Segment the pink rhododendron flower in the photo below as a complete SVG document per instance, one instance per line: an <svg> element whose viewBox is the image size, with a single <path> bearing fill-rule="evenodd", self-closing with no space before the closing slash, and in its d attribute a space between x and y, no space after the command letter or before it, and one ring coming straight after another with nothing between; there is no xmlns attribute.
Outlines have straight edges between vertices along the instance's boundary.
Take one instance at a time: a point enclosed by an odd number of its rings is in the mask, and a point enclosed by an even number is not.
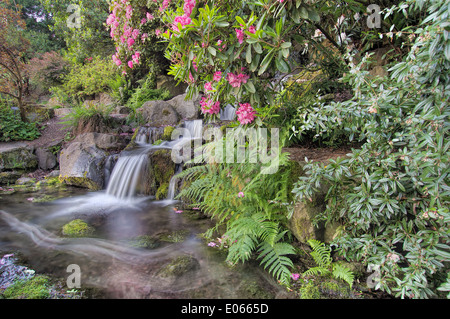
<svg viewBox="0 0 450 319"><path fill-rule="evenodd" d="M132 32L132 34L131 34L133 39L135 39L139 36L140 32L140 30L136 29L135 28Z"/></svg>
<svg viewBox="0 0 450 319"><path fill-rule="evenodd" d="M204 87L206 91L211 91L213 90L212 83L213 82L209 82L205 83Z"/></svg>
<svg viewBox="0 0 450 319"><path fill-rule="evenodd" d="M135 42L136 41L132 38L129 38L127 41L128 47L130 48Z"/></svg>
<svg viewBox="0 0 450 319"><path fill-rule="evenodd" d="M217 82L221 80L222 76L222 72L220 71L218 71L214 73L213 80Z"/></svg>
<svg viewBox="0 0 450 319"><path fill-rule="evenodd" d="M250 26L248 29L249 32L253 34L255 34L256 30L257 29L253 26Z"/></svg>
<svg viewBox="0 0 450 319"><path fill-rule="evenodd" d="M244 31L241 29L235 29L238 40L239 43L242 44L244 39Z"/></svg>
<svg viewBox="0 0 450 319"><path fill-rule="evenodd" d="M238 195L239 198L243 198L245 196L243 192L239 192Z"/></svg>
<svg viewBox="0 0 450 319"><path fill-rule="evenodd" d="M184 9L185 15L190 16L196 4L196 1L194 0L185 0L183 8Z"/></svg>
<svg viewBox="0 0 450 319"><path fill-rule="evenodd" d="M237 74L237 75L233 73L228 73L227 75L227 79L231 86L234 87L240 87L242 83L246 83L249 78L249 76L243 73Z"/></svg>
<svg viewBox="0 0 450 319"><path fill-rule="evenodd" d="M128 65L130 69L131 68L132 70L133 66L133 61L128 61Z"/></svg>
<svg viewBox="0 0 450 319"><path fill-rule="evenodd" d="M256 112L249 103L245 103L241 104L240 102L239 106L240 105L239 109L235 112L238 117L238 121L242 124L249 124L253 122L255 118Z"/></svg>
<svg viewBox="0 0 450 319"><path fill-rule="evenodd" d="M147 11L146 16L147 20L150 21L154 19L154 16L148 12Z"/></svg>
<svg viewBox="0 0 450 319"><path fill-rule="evenodd" d="M141 25L145 24L147 21L147 19L146 18L142 18L141 21Z"/></svg>
<svg viewBox="0 0 450 319"><path fill-rule="evenodd" d="M175 17L172 27L173 30L176 31L181 31L178 27L178 23L180 23L182 27L182 28L186 25L188 25L192 23L192 21L190 17L186 15L182 15L184 16L179 16Z"/></svg>
<svg viewBox="0 0 450 319"><path fill-rule="evenodd" d="M298 280L300 278L300 274L296 273L292 273L294 274L291 274L291 278L294 280Z"/></svg>
<svg viewBox="0 0 450 319"><path fill-rule="evenodd" d="M218 101L214 102L210 99L206 97L203 97L200 102L202 114L210 114L212 115L217 114L220 112L220 102Z"/></svg>
<svg viewBox="0 0 450 319"><path fill-rule="evenodd" d="M210 247L214 247L218 245L217 244L213 242L212 242L208 243L209 248Z"/></svg>

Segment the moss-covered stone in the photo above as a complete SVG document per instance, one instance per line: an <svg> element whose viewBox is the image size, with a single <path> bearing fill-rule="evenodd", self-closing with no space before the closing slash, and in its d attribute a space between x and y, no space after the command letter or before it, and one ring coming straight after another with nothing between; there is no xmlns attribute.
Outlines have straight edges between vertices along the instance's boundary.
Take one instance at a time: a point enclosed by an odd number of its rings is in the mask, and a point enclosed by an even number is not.
<svg viewBox="0 0 450 319"><path fill-rule="evenodd" d="M260 283L255 280L244 280L239 287L237 291L239 298L246 299L270 299L274 298L274 295L265 289Z"/></svg>
<svg viewBox="0 0 450 319"><path fill-rule="evenodd" d="M17 147L12 147L8 149L0 151L0 171L7 170L28 170L37 168L38 164L37 158L30 150L25 147Z"/></svg>
<svg viewBox="0 0 450 319"><path fill-rule="evenodd" d="M84 221L80 219L76 219L63 226L62 231L63 235L70 237L86 237L92 235L94 232L94 228L90 226Z"/></svg>
<svg viewBox="0 0 450 319"><path fill-rule="evenodd" d="M169 185L168 183L161 184L157 191L155 196L157 200L162 200L166 198L167 198L168 191Z"/></svg>
<svg viewBox="0 0 450 319"><path fill-rule="evenodd" d="M49 277L42 275L37 275L30 279L25 281L18 281L4 290L3 294L4 298L9 299L45 299L50 297L49 282Z"/></svg>
<svg viewBox="0 0 450 319"><path fill-rule="evenodd" d="M102 190L102 186L97 183L94 181L86 177L77 177L59 176L59 181L68 185L79 187L87 188L94 191Z"/></svg>
<svg viewBox="0 0 450 319"><path fill-rule="evenodd" d="M151 249L158 248L161 244L158 239L152 236L146 235L140 235L142 236L138 236L135 238L131 239L128 243L130 246L140 248L144 248Z"/></svg>
<svg viewBox="0 0 450 319"><path fill-rule="evenodd" d="M163 277L179 277L184 275L188 273L199 269L200 267L198 260L191 256L187 255L185 256L180 256L171 261L170 263L165 266L158 272L158 276Z"/></svg>
<svg viewBox="0 0 450 319"><path fill-rule="evenodd" d="M172 134L175 129L173 126L167 126L164 128L164 132L162 138L162 139L168 141L172 140Z"/></svg>
<svg viewBox="0 0 450 319"><path fill-rule="evenodd" d="M172 232L160 234L159 239L160 241L174 243L180 242L184 241L189 233L189 231L185 230L180 230Z"/></svg>
<svg viewBox="0 0 450 319"><path fill-rule="evenodd" d="M321 295L318 285L317 287L313 281L310 281L305 284L301 286L300 291L300 298L303 299L321 299Z"/></svg>
<svg viewBox="0 0 450 319"><path fill-rule="evenodd" d="M7 171L5 172L0 172L0 185L8 185L13 184L19 179L21 175L19 172L13 171Z"/></svg>

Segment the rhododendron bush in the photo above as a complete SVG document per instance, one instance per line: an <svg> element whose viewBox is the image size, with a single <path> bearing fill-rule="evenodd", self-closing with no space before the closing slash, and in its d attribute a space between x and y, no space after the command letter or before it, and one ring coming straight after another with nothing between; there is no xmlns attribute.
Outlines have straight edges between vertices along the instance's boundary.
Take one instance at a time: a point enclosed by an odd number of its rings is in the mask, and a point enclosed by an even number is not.
<svg viewBox="0 0 450 319"><path fill-rule="evenodd" d="M238 119L241 124L248 124L253 122L257 113L267 105L273 104L275 96L279 90L278 82L272 79L276 73L287 73L291 70L289 60L292 46L291 33L301 19L315 22L320 20L313 7L301 1L281 1L277 0L252 2L240 1L167 0L137 1L115 0L111 5L111 13L107 22L117 46L113 61L126 72L140 64L140 59L149 36L155 36L169 43L164 56L171 62L170 73L176 79L188 84L188 99L204 94L202 102L202 112L209 116L216 116L222 107L231 104L237 108ZM147 24L155 19L164 24L150 29Z"/></svg>

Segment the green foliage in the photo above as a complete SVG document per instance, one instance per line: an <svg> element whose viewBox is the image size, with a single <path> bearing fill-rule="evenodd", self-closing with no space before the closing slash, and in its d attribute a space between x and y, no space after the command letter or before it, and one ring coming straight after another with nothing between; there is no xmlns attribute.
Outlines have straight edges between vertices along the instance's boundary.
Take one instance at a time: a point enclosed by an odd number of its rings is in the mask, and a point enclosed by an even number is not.
<svg viewBox="0 0 450 319"><path fill-rule="evenodd" d="M229 247L227 261L233 264L246 261L256 255L262 265L282 283L289 285L290 269L293 265L288 255L296 253L294 249L289 243L289 235L285 228L287 221L287 203L289 199L290 187L288 182L290 175L290 168L286 153L282 153L279 159L279 171L274 174L264 174L264 165L255 163L221 163L212 163L188 168L179 174L179 178L184 178L190 182L180 193L177 197L191 203L193 207L198 207L216 221L216 226L206 232L206 237L213 237L214 231L223 231L223 225L226 229L223 235Z"/></svg>
<svg viewBox="0 0 450 319"><path fill-rule="evenodd" d="M116 79L118 72L114 67L112 61L107 58L95 57L83 64L74 64L71 68L70 73L64 77L64 82L62 88L67 95L72 96L79 101L83 99L84 97L93 95L99 93L110 91L110 84L112 79Z"/></svg>
<svg viewBox="0 0 450 319"><path fill-rule="evenodd" d="M338 263L332 263L331 250L326 244L314 239L308 240L308 243L312 249L311 255L318 266L310 268L302 274L304 276L308 276L327 275L331 275L337 279L341 279L345 281L349 284L351 289L354 279L354 275L350 269Z"/></svg>
<svg viewBox="0 0 450 319"><path fill-rule="evenodd" d="M142 106L146 101L155 100L169 100L172 96L168 90L160 89L156 89L155 86L156 86L155 79L150 73L146 78L141 81L141 85L135 89L127 103L127 105L134 111Z"/></svg>
<svg viewBox="0 0 450 319"><path fill-rule="evenodd" d="M448 153L450 148L449 131L450 43L447 2L439 0L424 1L407 1L388 10L410 16L421 13L422 19L417 26L411 26L391 35L397 39L407 33L412 41L408 53L401 62L391 66L389 77L375 79L368 76L366 69L368 56L359 61L353 56L347 57L352 70L343 79L353 87L354 97L348 101L324 105L314 110L313 117L326 120L318 121L316 128L319 133L333 127L340 119L345 121L345 128L350 134L350 138L358 138L363 144L360 149L353 150L349 157L331 161L326 165L310 163L304 168L308 175L300 178L294 190L298 199L307 200L323 183L330 186L326 197L327 208L316 221L337 221L344 225L343 232L333 243L344 258L369 264L380 265L380 280L375 287L401 298L427 298L435 296L437 288L444 283L450 259L449 214L450 201L449 188L450 165Z"/></svg>
<svg viewBox="0 0 450 319"><path fill-rule="evenodd" d="M7 142L13 141L28 140L33 140L39 137L40 133L35 123L28 123L21 120L19 115L15 115L13 111L6 105L0 104L0 141Z"/></svg>
<svg viewBox="0 0 450 319"><path fill-rule="evenodd" d="M80 103L72 108L70 113L64 116L65 121L63 123L68 126L74 128L78 127L80 123L85 123L91 119L93 119L97 122L99 121L105 124L110 124L110 115L114 108L112 105L108 106L102 105L100 104L84 105Z"/></svg>
<svg viewBox="0 0 450 319"><path fill-rule="evenodd" d="M48 281L49 281L48 277L42 275L38 275L28 280L21 280L17 281L12 285L5 289L3 296L7 299L46 299L50 297L50 294Z"/></svg>

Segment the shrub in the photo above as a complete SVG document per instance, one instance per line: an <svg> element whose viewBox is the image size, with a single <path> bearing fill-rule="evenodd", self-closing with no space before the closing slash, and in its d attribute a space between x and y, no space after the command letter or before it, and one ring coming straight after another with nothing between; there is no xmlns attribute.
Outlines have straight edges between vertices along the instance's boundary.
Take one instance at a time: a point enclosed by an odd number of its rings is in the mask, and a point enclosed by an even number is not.
<svg viewBox="0 0 450 319"><path fill-rule="evenodd" d="M69 71L69 62L64 59L59 53L53 51L51 52L47 52L43 54L39 57L35 57L28 62L28 67L31 83L36 86L42 90L47 91L53 86L57 86L62 84L62 79Z"/></svg>
<svg viewBox="0 0 450 319"><path fill-rule="evenodd" d="M427 1L406 1L398 6L393 6L390 10L412 14L426 11L428 15L419 26L398 32L401 37L404 31L410 33L411 47L406 57L390 69L390 78L372 79L364 69L366 58L356 64L353 57L349 57L351 72L344 78L354 89L354 98L345 102L329 104L315 110L315 117L323 119L316 126L336 122L337 118L346 119L347 129L351 132L359 132L359 139L364 142L360 149L354 150L348 158L331 161L327 165L310 163L305 168L308 175L300 178L294 191L298 198L307 201L322 183L329 185L326 211L316 220L337 221L343 224L342 232L334 241L337 251L347 259L379 266L379 277L375 287L402 298L428 298L438 295L438 289L444 290L450 259L449 212L450 202L449 189L450 159L448 155L450 146L449 133L449 87L450 48L447 4L441 0Z"/></svg>
<svg viewBox="0 0 450 319"><path fill-rule="evenodd" d="M112 63L109 59L103 59L99 57L95 57L83 64L77 64L73 65L69 73L64 78L63 88L66 94L72 95L80 101L84 98L99 93L105 92L110 90L109 84L111 79L115 79L118 71L114 67Z"/></svg>
<svg viewBox="0 0 450 319"><path fill-rule="evenodd" d="M33 140L39 137L40 133L35 123L28 123L21 120L19 115L14 114L13 110L12 110L7 106L0 103L0 141L8 142L11 141L29 140Z"/></svg>

